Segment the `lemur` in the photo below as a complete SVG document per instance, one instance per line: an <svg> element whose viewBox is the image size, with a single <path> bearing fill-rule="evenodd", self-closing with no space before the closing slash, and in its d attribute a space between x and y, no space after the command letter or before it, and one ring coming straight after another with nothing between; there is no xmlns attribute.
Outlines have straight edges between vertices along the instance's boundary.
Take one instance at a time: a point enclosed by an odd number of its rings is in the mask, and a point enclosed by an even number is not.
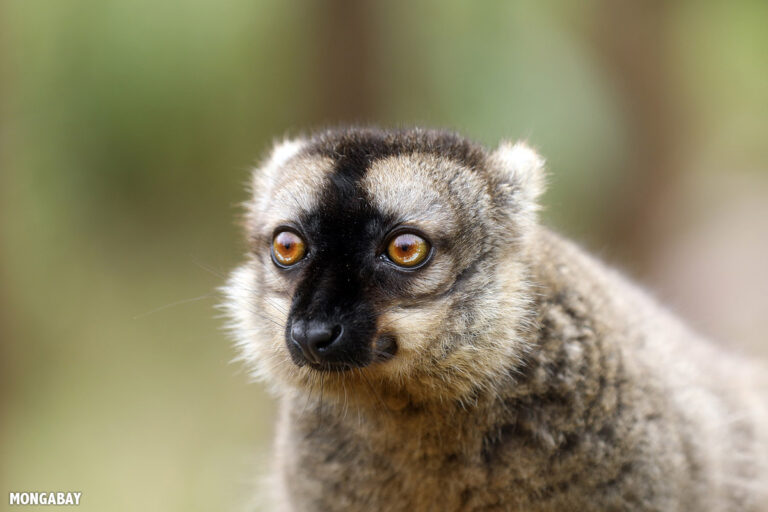
<svg viewBox="0 0 768 512"><path fill-rule="evenodd" d="M453 133L418 129L392 131L348 127L280 142L254 174L244 223L250 247L245 263L233 272L226 287L226 307L242 358L258 380L265 381L280 401L272 482L276 509L290 511L768 511L768 377L761 367L728 353L694 333L626 279L538 222L537 211L545 183L543 159L525 144L504 142L492 151Z"/></svg>

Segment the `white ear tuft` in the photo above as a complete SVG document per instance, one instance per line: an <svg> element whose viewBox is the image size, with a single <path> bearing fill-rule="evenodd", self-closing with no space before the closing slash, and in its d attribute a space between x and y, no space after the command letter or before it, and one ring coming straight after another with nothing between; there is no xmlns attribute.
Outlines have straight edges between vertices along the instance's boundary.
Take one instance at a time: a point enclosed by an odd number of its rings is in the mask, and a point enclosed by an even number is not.
<svg viewBox="0 0 768 512"><path fill-rule="evenodd" d="M285 139L274 143L273 147L268 156L263 162L252 171L251 182L251 190L254 202L251 203L252 209L261 210L266 206L262 203L272 195L272 191L279 177L283 171L282 167L292 158L299 153L306 143L303 139ZM255 198L257 196L261 197L262 204Z"/></svg>
<svg viewBox="0 0 768 512"><path fill-rule="evenodd" d="M267 165L271 167L272 166L278 167L283 165L291 158L296 155L305 144L304 140L298 139L286 139L275 143L273 148Z"/></svg>
<svg viewBox="0 0 768 512"><path fill-rule="evenodd" d="M501 181L509 184L512 188L517 201L527 204L528 208L537 209L537 201L546 188L545 160L525 143L520 141L514 143L506 141L501 143L491 156L491 167Z"/></svg>
<svg viewBox="0 0 768 512"><path fill-rule="evenodd" d="M254 184L263 186L267 184L275 181L275 178L280 172L281 167L301 150L305 143L300 139L286 139L274 143L273 147L269 154L268 158L258 167L253 171Z"/></svg>
<svg viewBox="0 0 768 512"><path fill-rule="evenodd" d="M545 189L545 178L544 159L523 142L502 142L496 150L490 155L488 163L488 170L493 173L496 181L496 191L505 208L508 217L517 227L517 232L520 240L525 240L538 222L539 198Z"/></svg>

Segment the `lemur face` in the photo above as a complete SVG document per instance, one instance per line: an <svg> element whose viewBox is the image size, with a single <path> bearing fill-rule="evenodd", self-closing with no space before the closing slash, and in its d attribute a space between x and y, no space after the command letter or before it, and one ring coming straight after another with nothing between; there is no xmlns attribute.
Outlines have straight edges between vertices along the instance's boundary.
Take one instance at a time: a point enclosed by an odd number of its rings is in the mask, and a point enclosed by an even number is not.
<svg viewBox="0 0 768 512"><path fill-rule="evenodd" d="M345 387L357 378L375 377L378 382L427 382L445 372L460 372L487 342L489 350L510 336L503 316L515 317L514 304L502 312L504 304L524 283L514 263L500 273L497 265L518 250L528 222L523 192L494 167L504 168L503 154L488 155L482 148L451 134L424 131L384 132L358 130L326 133L307 140L279 144L268 163L255 173L247 224L251 245L250 261L234 273L229 285L230 311L236 320L243 356L255 365L258 375L299 386L311 385L319 374L328 375L326 388L343 379Z"/></svg>

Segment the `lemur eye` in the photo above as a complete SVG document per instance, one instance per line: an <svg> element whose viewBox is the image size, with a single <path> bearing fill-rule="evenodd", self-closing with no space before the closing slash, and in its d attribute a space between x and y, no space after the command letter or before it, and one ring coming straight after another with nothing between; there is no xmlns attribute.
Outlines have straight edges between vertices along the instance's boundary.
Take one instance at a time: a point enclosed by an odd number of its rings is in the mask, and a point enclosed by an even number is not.
<svg viewBox="0 0 768 512"><path fill-rule="evenodd" d="M402 233L392 238L389 243L387 249L387 255L391 261L400 266L406 268L413 268L425 261L430 252L431 247L429 243L421 237L412 233Z"/></svg>
<svg viewBox="0 0 768 512"><path fill-rule="evenodd" d="M272 255L274 260L278 265L285 266L289 266L293 265L302 259L306 252L306 247L304 241L295 233L291 231L283 231L276 234L273 240L272 247Z"/></svg>

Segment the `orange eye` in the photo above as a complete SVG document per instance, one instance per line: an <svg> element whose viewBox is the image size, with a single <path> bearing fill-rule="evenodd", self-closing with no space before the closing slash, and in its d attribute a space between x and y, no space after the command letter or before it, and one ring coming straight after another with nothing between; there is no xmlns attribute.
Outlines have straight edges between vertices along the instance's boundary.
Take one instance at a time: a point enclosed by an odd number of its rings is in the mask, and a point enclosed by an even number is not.
<svg viewBox="0 0 768 512"><path fill-rule="evenodd" d="M390 260L399 266L407 268L412 268L425 261L430 252L431 247L429 243L418 235L411 233L403 233L396 236L388 243L387 254Z"/></svg>
<svg viewBox="0 0 768 512"><path fill-rule="evenodd" d="M285 266L290 266L298 262L304 257L306 250L304 241L296 234L290 231L283 231L274 236L272 247L272 253L275 260L278 264Z"/></svg>

